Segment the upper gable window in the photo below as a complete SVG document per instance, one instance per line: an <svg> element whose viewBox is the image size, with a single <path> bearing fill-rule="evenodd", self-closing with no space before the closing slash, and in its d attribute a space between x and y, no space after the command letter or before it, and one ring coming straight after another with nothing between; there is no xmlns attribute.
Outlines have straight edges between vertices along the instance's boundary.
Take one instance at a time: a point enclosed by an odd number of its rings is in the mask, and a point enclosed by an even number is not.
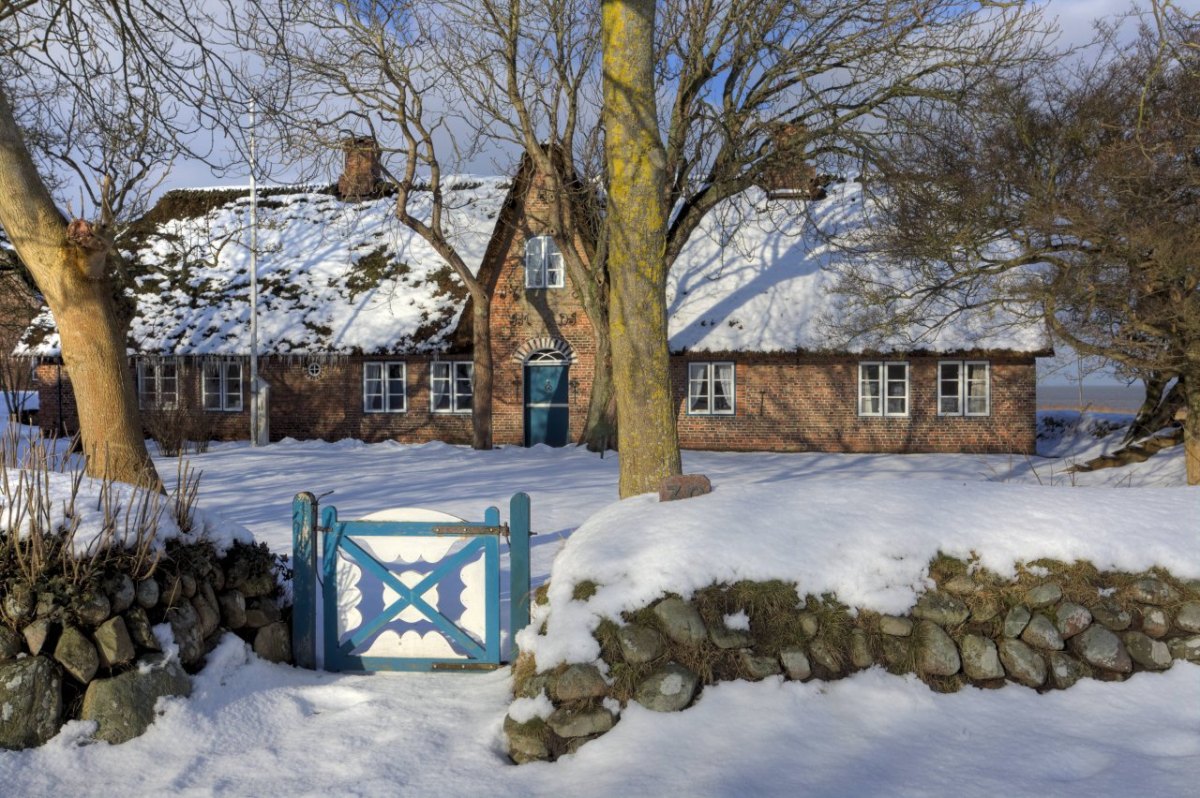
<svg viewBox="0 0 1200 798"><path fill-rule="evenodd" d="M525 260L525 280L526 288L559 288L565 286L565 273L562 254L551 236L537 236L526 241Z"/></svg>

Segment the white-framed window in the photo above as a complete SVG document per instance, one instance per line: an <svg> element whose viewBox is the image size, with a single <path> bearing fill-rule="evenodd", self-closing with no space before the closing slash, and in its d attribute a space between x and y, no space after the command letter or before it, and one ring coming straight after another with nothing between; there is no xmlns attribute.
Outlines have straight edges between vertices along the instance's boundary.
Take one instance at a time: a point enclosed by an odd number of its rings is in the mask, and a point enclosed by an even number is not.
<svg viewBox="0 0 1200 798"><path fill-rule="evenodd" d="M473 398L473 363L469 361L437 361L431 364L431 411L435 413L471 413Z"/></svg>
<svg viewBox="0 0 1200 798"><path fill-rule="evenodd" d="M237 412L243 409L242 391L242 363L237 360L213 360L204 362L202 370L202 402L204 410Z"/></svg>
<svg viewBox="0 0 1200 798"><path fill-rule="evenodd" d="M406 363L399 361L389 362L366 362L363 366L363 409L365 413L397 413L406 411Z"/></svg>
<svg viewBox="0 0 1200 798"><path fill-rule="evenodd" d="M525 272L526 288L559 288L565 286L565 272L562 254L551 236L537 236L526 241L525 258Z"/></svg>
<svg viewBox="0 0 1200 798"><path fill-rule="evenodd" d="M939 361L938 366L938 414L944 416L964 415L969 416L986 416L990 414L990 364L986 361Z"/></svg>
<svg viewBox="0 0 1200 798"><path fill-rule="evenodd" d="M861 362L859 368L858 413L862 416L907 416L909 405L909 376L908 363L901 361Z"/></svg>
<svg viewBox="0 0 1200 798"><path fill-rule="evenodd" d="M175 406L178 401L178 363L168 360L137 360L136 377L139 406L145 408Z"/></svg>
<svg viewBox="0 0 1200 798"><path fill-rule="evenodd" d="M733 415L735 411L735 364L731 362L693 362L688 364L688 398L687 411L689 415Z"/></svg>

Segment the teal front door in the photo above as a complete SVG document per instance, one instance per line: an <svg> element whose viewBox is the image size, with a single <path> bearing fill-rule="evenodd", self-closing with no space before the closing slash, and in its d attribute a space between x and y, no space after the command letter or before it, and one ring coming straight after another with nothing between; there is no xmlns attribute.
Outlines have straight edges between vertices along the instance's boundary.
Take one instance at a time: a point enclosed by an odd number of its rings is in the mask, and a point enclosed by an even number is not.
<svg viewBox="0 0 1200 798"><path fill-rule="evenodd" d="M535 356L525 367L525 409L524 413L525 445L546 444L552 446L563 446L567 444L569 431L569 384L568 377L569 365L559 360L555 362L538 361Z"/></svg>

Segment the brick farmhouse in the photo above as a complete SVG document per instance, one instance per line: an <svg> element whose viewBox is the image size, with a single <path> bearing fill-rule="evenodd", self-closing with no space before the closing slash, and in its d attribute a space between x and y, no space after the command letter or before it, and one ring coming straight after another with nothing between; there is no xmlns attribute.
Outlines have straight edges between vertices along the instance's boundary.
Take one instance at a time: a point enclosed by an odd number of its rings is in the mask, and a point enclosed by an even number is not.
<svg viewBox="0 0 1200 798"><path fill-rule="evenodd" d="M792 451L1033 453L1035 445L1035 357L1051 354L1042 330L1004 318L967 314L916 347L899 331L896 344L865 351L831 345L826 324L837 311L825 265L844 253L829 241L861 224L863 199L858 183L835 183L821 200L753 189L710 212L671 272L668 293L671 362L681 446L697 449ZM471 331L466 292L443 260L395 219L367 150L350 148L340 186L275 188L259 191L259 373L269 386L270 437L469 443L472 402ZM492 294L494 441L500 445L567 444L580 439L595 367L595 335L563 265L547 210L549 185L526 158L512 178L455 177L447 191L456 245ZM249 437L248 191L171 191L138 225L130 296L136 308L130 328L130 348L142 406L188 408L202 419L206 435L232 439ZM43 311L16 351L37 358L42 425L70 433L77 425L69 377L58 356L53 319Z"/></svg>

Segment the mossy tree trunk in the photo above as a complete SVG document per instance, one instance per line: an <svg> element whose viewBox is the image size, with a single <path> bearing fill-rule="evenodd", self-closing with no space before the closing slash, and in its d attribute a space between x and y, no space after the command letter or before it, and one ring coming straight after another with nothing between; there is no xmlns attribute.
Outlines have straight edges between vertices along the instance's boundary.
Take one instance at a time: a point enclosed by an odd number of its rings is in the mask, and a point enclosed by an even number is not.
<svg viewBox="0 0 1200 798"><path fill-rule="evenodd" d="M493 442L492 410L493 404L493 362L490 329L490 300L485 289L477 281L471 291L473 320L472 448L483 450L492 448Z"/></svg>
<svg viewBox="0 0 1200 798"><path fill-rule="evenodd" d="M161 488L161 484L145 445L126 348L125 329L116 311L109 265L112 248L101 229L94 231L78 222L68 225L41 178L15 120L11 105L0 87L0 224L42 293L59 329L63 359L71 378L89 475Z"/></svg>
<svg viewBox="0 0 1200 798"><path fill-rule="evenodd" d="M1184 384L1184 391L1186 411L1186 418L1184 424L1184 450L1187 484L1193 486L1200 485L1200 372L1185 375L1180 379Z"/></svg>
<svg viewBox="0 0 1200 798"><path fill-rule="evenodd" d="M654 87L654 18L656 5L653 0L605 0L602 7L602 68L606 163L609 179L607 230L613 377L619 423L620 495L625 497L655 490L664 477L682 473L670 376L665 295L667 222L665 156L659 132Z"/></svg>

